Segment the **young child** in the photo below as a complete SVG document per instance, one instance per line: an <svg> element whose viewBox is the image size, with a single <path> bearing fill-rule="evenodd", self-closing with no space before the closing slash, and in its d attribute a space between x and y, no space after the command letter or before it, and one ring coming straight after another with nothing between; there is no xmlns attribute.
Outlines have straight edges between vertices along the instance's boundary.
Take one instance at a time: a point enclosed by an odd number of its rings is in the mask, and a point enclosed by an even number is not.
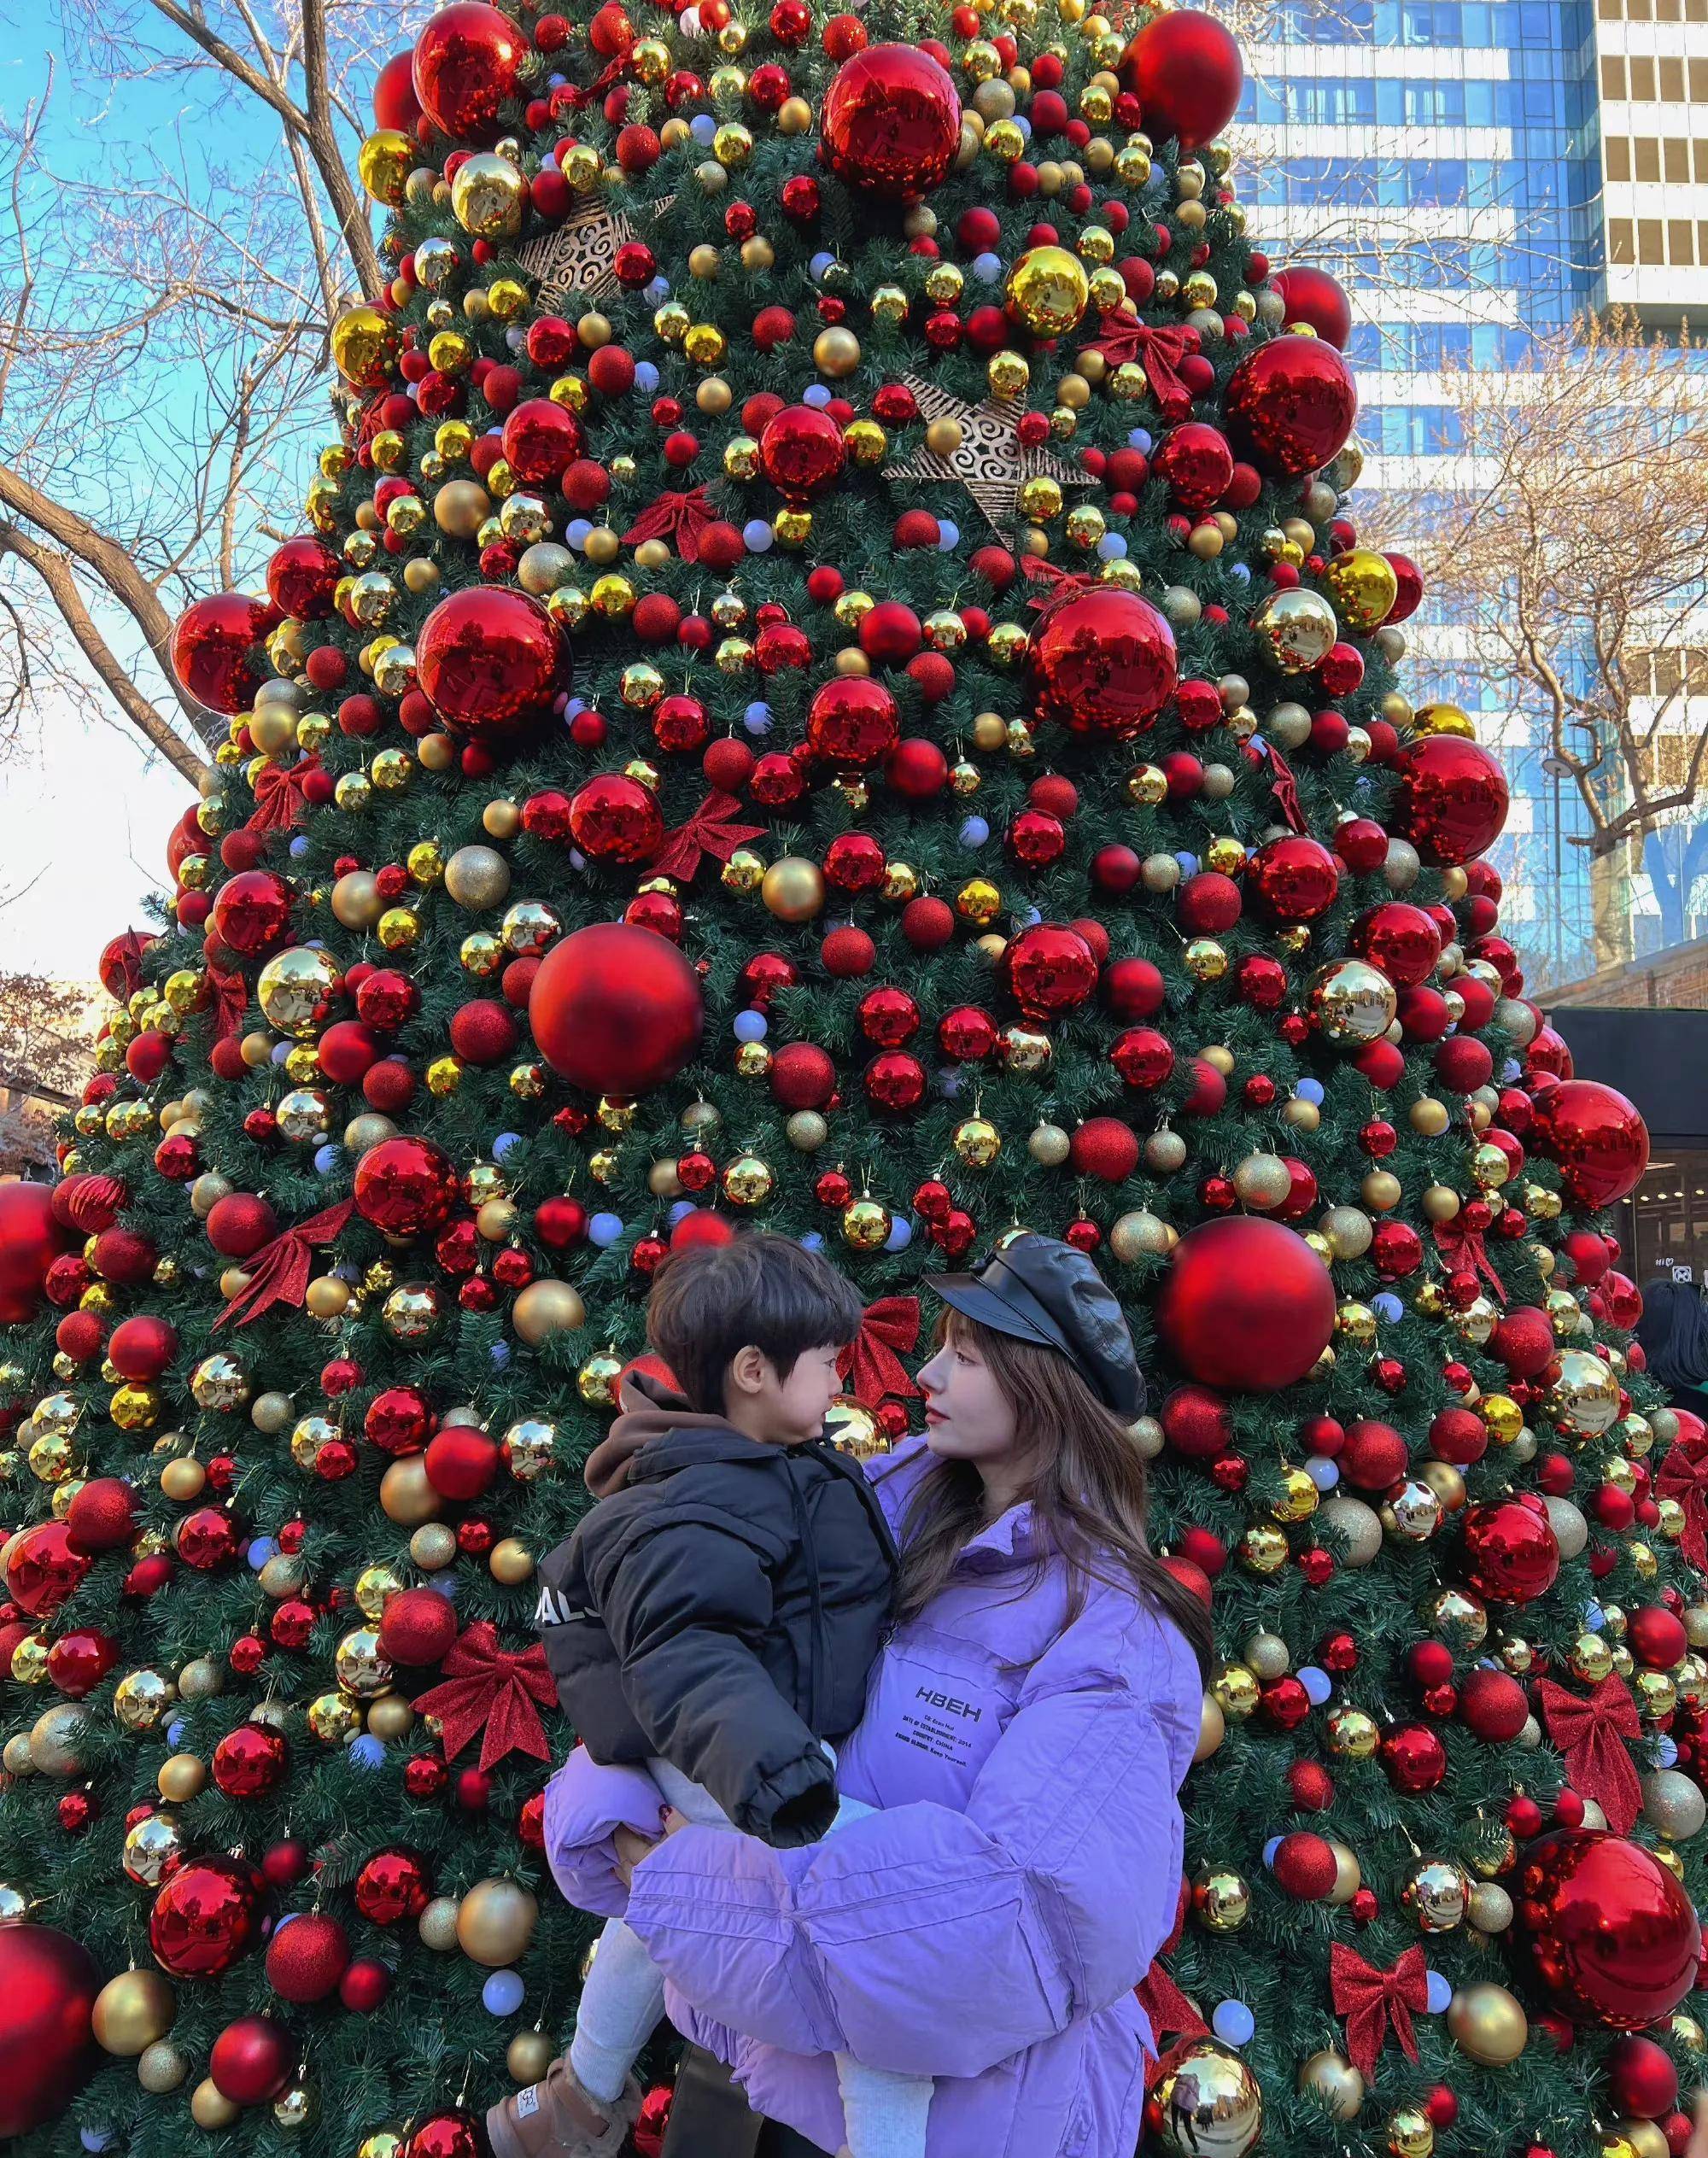
<svg viewBox="0 0 1708 2158"><path fill-rule="evenodd" d="M648 1302L647 1336L682 1390L638 1377L624 1390L624 1412L588 1459L585 1476L599 1502L541 1567L541 1628L561 1704L594 1762L645 1763L664 1804L695 1822L728 1825L781 1848L810 1843L869 1808L836 1795L831 1746L855 1727L889 1616L898 1563L892 1538L863 1471L821 1437L828 1406L840 1388L836 1361L862 1323L860 1298L829 1262L780 1236L749 1232L726 1246L694 1249L661 1265ZM664 1984L640 1941L620 1917L605 1924L581 2000L572 2044L543 2079L492 2108L486 2124L496 2158L616 2158L640 2102L631 2066L664 2009ZM852 2158L921 2158L932 2082L838 2060Z"/></svg>

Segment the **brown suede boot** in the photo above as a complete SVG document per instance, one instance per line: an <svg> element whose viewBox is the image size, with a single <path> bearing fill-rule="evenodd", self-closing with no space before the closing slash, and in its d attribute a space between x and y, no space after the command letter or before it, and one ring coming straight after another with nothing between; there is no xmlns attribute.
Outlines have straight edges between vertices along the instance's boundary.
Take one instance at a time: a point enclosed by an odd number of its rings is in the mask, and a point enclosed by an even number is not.
<svg viewBox="0 0 1708 2158"><path fill-rule="evenodd" d="M578 2083L566 2054L553 2062L545 2079L515 2093L487 2111L485 2126L495 2158L618 2158L641 2104L641 2092L631 2076L620 2098L610 2106L593 2098Z"/></svg>

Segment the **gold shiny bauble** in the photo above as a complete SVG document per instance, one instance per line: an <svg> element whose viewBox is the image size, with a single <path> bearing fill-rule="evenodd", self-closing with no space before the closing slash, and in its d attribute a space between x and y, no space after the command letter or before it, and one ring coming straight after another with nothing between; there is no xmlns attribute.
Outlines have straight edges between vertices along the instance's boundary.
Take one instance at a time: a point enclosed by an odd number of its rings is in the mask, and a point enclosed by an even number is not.
<svg viewBox="0 0 1708 2158"><path fill-rule="evenodd" d="M96 2041L106 2052L119 2057L135 2058L166 2035L172 2026L176 2011L176 1995L171 1982L160 1972L132 1969L109 1980L97 1994L92 2008L91 2027Z"/></svg>
<svg viewBox="0 0 1708 2158"><path fill-rule="evenodd" d="M494 1579L505 1585L518 1586L532 1578L535 1564L533 1553L518 1538L506 1537L496 1543L488 1555L488 1568Z"/></svg>
<svg viewBox="0 0 1708 2158"><path fill-rule="evenodd" d="M489 151L467 155L452 182L452 208L459 224L475 237L490 239L512 237L519 231L528 185L518 167L509 160Z"/></svg>
<svg viewBox="0 0 1708 2158"><path fill-rule="evenodd" d="M1361 960L1349 957L1334 961L1319 970L1312 983L1308 998L1312 1015L1325 1038L1337 1044L1360 1046L1381 1038L1395 1018L1398 999L1392 982L1379 969Z"/></svg>
<svg viewBox="0 0 1708 2158"><path fill-rule="evenodd" d="M190 2118L197 2126L210 2132L230 2127L241 2115L242 2106L223 2095L210 2076L199 2083L192 2094L190 2105Z"/></svg>
<svg viewBox="0 0 1708 2158"><path fill-rule="evenodd" d="M1413 720L1413 728L1418 734L1445 734L1468 739L1474 739L1475 728L1470 716L1458 705L1444 701L1437 701L1417 709Z"/></svg>
<svg viewBox="0 0 1708 2158"><path fill-rule="evenodd" d="M555 2046L542 2030L519 2032L510 2043L506 2056L506 2071L518 2084L524 2086L541 2079L547 2073L555 2056Z"/></svg>
<svg viewBox="0 0 1708 2158"><path fill-rule="evenodd" d="M1266 1523L1256 1523L1249 1527L1240 1537L1235 1549L1239 1562L1247 1570L1261 1577L1278 1573L1290 1556L1290 1548L1284 1529Z"/></svg>
<svg viewBox="0 0 1708 2158"><path fill-rule="evenodd" d="M1091 298L1089 276L1084 263L1068 249L1053 244L1029 248L1015 264L1007 279L1007 295L1012 309L1035 335L1048 338L1065 335L1077 326Z"/></svg>
<svg viewBox="0 0 1708 2158"><path fill-rule="evenodd" d="M1158 2140L1173 2158L1242 2158L1257 2144L1262 2132L1265 2108L1257 2078L1242 2058L1208 2039L1191 2044L1158 2085L1153 2097L1158 2111Z"/></svg>
<svg viewBox="0 0 1708 2158"><path fill-rule="evenodd" d="M184 1804L197 1795L205 1787L208 1778L207 1764L197 1756L186 1752L170 1756L161 1765L157 1773L157 1787L163 1799L173 1804Z"/></svg>
<svg viewBox="0 0 1708 2158"><path fill-rule="evenodd" d="M386 1297L381 1314L383 1326L392 1339L412 1342L427 1340L435 1334L444 1314L444 1301L436 1285L424 1283L410 1283L395 1287Z"/></svg>
<svg viewBox="0 0 1708 2158"><path fill-rule="evenodd" d="M1362 1709L1344 1705L1331 1712L1326 1733L1330 1752L1339 1757L1356 1760L1368 1759L1374 1754L1381 1735L1374 1719Z"/></svg>
<svg viewBox="0 0 1708 2158"><path fill-rule="evenodd" d="M1273 590L1264 599L1253 619L1253 627L1266 643L1276 667L1285 675L1304 674L1321 664L1337 640L1339 630L1334 610L1320 594L1301 587Z"/></svg>
<svg viewBox="0 0 1708 2158"><path fill-rule="evenodd" d="M424 1457L418 1455L396 1459L388 1466L381 1479L379 1492L381 1506L389 1518L401 1525L412 1527L436 1518L442 1502L427 1477Z"/></svg>
<svg viewBox="0 0 1708 2158"><path fill-rule="evenodd" d="M358 388L378 388L385 383L396 348L396 332L392 319L371 305L362 304L348 310L333 325L330 342L333 361L346 382Z"/></svg>
<svg viewBox="0 0 1708 2158"><path fill-rule="evenodd" d="M478 481L455 477L439 486L433 497L432 506L436 523L447 535L471 540L493 512L493 503L486 489Z"/></svg>
<svg viewBox="0 0 1708 2158"><path fill-rule="evenodd" d="M1208 1933L1226 1935L1238 1930L1248 1920L1250 1910L1250 1890L1245 1880L1231 1867L1207 1866L1195 1877L1190 1892L1195 1917Z"/></svg>
<svg viewBox="0 0 1708 2158"><path fill-rule="evenodd" d="M769 1196L775 1185L775 1174L769 1164L756 1155L749 1153L738 1155L726 1166L720 1181L725 1196L736 1206L749 1208L761 1205Z"/></svg>
<svg viewBox="0 0 1708 2158"><path fill-rule="evenodd" d="M1401 1886L1400 1898L1401 1907L1423 1933L1434 1934L1454 1930L1465 1921L1471 1891L1469 1877L1457 1863L1447 1858L1424 1858L1413 1866Z"/></svg>
<svg viewBox="0 0 1708 2158"><path fill-rule="evenodd" d="M368 1708L366 1720L369 1734L389 1743L407 1736L414 1725L415 1712L411 1703L401 1694L385 1694L372 1701Z"/></svg>
<svg viewBox="0 0 1708 2158"><path fill-rule="evenodd" d="M976 1115L962 1120L953 1131L951 1143L957 1157L969 1167L982 1169L992 1166L1001 1152L1001 1136L997 1127L986 1118Z"/></svg>
<svg viewBox="0 0 1708 2158"><path fill-rule="evenodd" d="M338 1682L345 1690L360 1698L371 1698L383 1693L392 1683L392 1666L380 1649L377 1630L368 1627L352 1630L341 1640L335 1652L334 1666Z"/></svg>
<svg viewBox="0 0 1708 2158"><path fill-rule="evenodd" d="M537 1345L553 1335L577 1330L586 1323L586 1307L580 1295L570 1284L546 1278L530 1283L518 1294L512 1308L512 1325L518 1337L530 1345Z"/></svg>
<svg viewBox="0 0 1708 2158"><path fill-rule="evenodd" d="M821 373L833 379L842 378L851 373L860 362L861 348L858 339L851 330L841 326L834 326L822 330L815 340L813 347L814 363Z"/></svg>
<svg viewBox="0 0 1708 2158"><path fill-rule="evenodd" d="M318 2094L298 2076L272 2102L272 2111L275 2122L281 2129L294 2132L306 2128L314 2120L319 2112Z"/></svg>
<svg viewBox="0 0 1708 2158"><path fill-rule="evenodd" d="M1610 1366L1588 1351L1566 1349L1559 1357L1559 1376L1547 1395L1547 1411L1558 1430L1570 1436L1582 1438L1600 1436L1617 1420L1620 1412L1619 1384Z"/></svg>
<svg viewBox="0 0 1708 2158"><path fill-rule="evenodd" d="M1212 1679L1209 1692L1226 1716L1242 1722L1254 1713L1261 1697L1255 1675L1243 1663L1230 1663L1223 1665Z"/></svg>
<svg viewBox="0 0 1708 2158"><path fill-rule="evenodd" d="M868 1251L882 1249L894 1225L888 1209L869 1196L863 1196L849 1202L843 1209L839 1227L844 1241L851 1249Z"/></svg>
<svg viewBox="0 0 1708 2158"><path fill-rule="evenodd" d="M1455 2044L1472 2060L1486 2067L1500 2067L1517 2058L1524 2049L1528 2036L1528 2021L1518 2000L1501 1985L1483 1980L1457 1990L1453 1996L1446 2013L1448 2029Z"/></svg>
<svg viewBox="0 0 1708 2158"><path fill-rule="evenodd" d="M256 980L255 997L270 1026L299 1041L313 1038L330 1015L333 994L341 977L338 968L327 951L294 946L268 960Z"/></svg>
<svg viewBox="0 0 1708 2158"><path fill-rule="evenodd" d="M310 1702L304 1715L311 1734L325 1745L347 1745L362 1730L363 1716L359 1704L348 1693L334 1691L323 1693Z"/></svg>
<svg viewBox="0 0 1708 2158"><path fill-rule="evenodd" d="M1435 2148L1435 2129L1427 2114L1415 2105L1399 2108L1386 2120L1384 2141L1391 2158L1430 2158Z"/></svg>
<svg viewBox="0 0 1708 2158"><path fill-rule="evenodd" d="M160 2040L145 2048L138 2059L137 2074L140 2088L152 2094L164 2094L179 2088L189 2074L189 2062L184 2054L171 2044Z"/></svg>
<svg viewBox="0 0 1708 2158"><path fill-rule="evenodd" d="M1331 559L1323 579L1343 622L1354 629L1370 631L1387 618L1398 596L1398 579L1386 556L1368 548L1353 547Z"/></svg>
<svg viewBox="0 0 1708 2158"><path fill-rule="evenodd" d="M457 1912L456 1930L459 1945L472 1961L488 1968L500 1968L514 1962L526 1950L538 1920L539 1905L533 1893L509 1878L493 1877L477 1883L462 1898Z"/></svg>
<svg viewBox="0 0 1708 2158"><path fill-rule="evenodd" d="M142 1669L126 1675L115 1687L112 1703L114 1718L127 1730L142 1733L155 1729L178 1696L174 1683L152 1670Z"/></svg>
<svg viewBox="0 0 1708 2158"><path fill-rule="evenodd" d="M617 1386L623 1367L623 1360L610 1348L597 1352L584 1361L577 1371L577 1389L582 1401L590 1406L608 1407L614 1406L617 1399Z"/></svg>
<svg viewBox="0 0 1708 2158"><path fill-rule="evenodd" d="M775 917L786 922L800 922L815 918L823 909L826 894L825 879L818 865L804 857L784 857L764 871L760 893L765 907Z"/></svg>
<svg viewBox="0 0 1708 2158"><path fill-rule="evenodd" d="M386 2127L370 2132L357 2146L355 2158L401 2158L405 2145L408 2138L407 2130Z"/></svg>

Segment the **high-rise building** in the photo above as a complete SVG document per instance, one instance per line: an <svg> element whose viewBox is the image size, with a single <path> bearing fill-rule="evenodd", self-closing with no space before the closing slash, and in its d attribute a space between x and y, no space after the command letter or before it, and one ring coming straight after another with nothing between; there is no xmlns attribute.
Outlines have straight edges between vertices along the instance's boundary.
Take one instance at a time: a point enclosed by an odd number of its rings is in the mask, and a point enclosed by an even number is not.
<svg viewBox="0 0 1708 2158"><path fill-rule="evenodd" d="M1351 293L1355 322L1350 349L1360 377L1366 486L1438 496L1466 482L1458 411L1442 370L1470 366L1483 375L1518 366L1535 339L1617 306L1666 330L1693 310L1708 322L1708 0L1288 0L1255 53L1241 115L1257 226L1273 260L1310 260L1339 273ZM1514 788L1512 814L1497 859L1509 886L1504 915L1521 929L1540 982L1569 980L1708 927L1700 915L1658 904L1652 883L1624 854L1596 865L1571 840L1589 828L1574 785L1550 760L1544 716L1493 686L1482 689L1478 734L1502 755ZM1455 695L1454 631L1419 617L1415 640L1442 695ZM1658 842L1673 856L1689 845L1691 819Z"/></svg>

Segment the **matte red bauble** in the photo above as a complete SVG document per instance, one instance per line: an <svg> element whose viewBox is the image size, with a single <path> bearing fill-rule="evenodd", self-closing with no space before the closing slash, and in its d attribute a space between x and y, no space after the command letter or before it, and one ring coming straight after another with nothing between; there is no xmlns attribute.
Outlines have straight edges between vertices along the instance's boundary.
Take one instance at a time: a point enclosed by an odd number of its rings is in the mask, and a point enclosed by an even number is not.
<svg viewBox="0 0 1708 2158"><path fill-rule="evenodd" d="M1214 16L1196 9L1179 9L1152 15L1123 55L1120 69L1122 83L1140 102L1142 127L1155 139L1173 137L1187 150L1210 142L1227 126L1237 108L1244 79L1238 42Z"/></svg>
<svg viewBox="0 0 1708 2158"><path fill-rule="evenodd" d="M209 2077L221 2094L235 2104L250 2106L270 2102L286 2085L298 2051L290 2032L281 2024L266 2016L248 2016L226 2026L214 2039L209 2056Z"/></svg>
<svg viewBox="0 0 1708 2158"><path fill-rule="evenodd" d="M591 1094L639 1095L665 1083L691 1061L699 1047L704 1023L704 1001L696 970L672 943L650 932L621 924L594 924L562 939L546 956L530 988L528 1014L540 1053L559 1075Z"/></svg>
<svg viewBox="0 0 1708 2158"><path fill-rule="evenodd" d="M1319 919L1333 904L1338 892L1338 872L1332 853L1319 841L1301 833L1278 838L1262 845L1247 863L1244 884L1271 921L1287 923L1305 923Z"/></svg>
<svg viewBox="0 0 1708 2158"><path fill-rule="evenodd" d="M869 676L841 676L827 682L815 693L807 716L806 744L815 755L852 770L872 767L885 758L898 741L900 718L895 698L881 681Z"/></svg>
<svg viewBox="0 0 1708 2158"><path fill-rule="evenodd" d="M260 1877L245 1860L223 1854L211 1854L187 1862L159 1888L149 1916L149 1943L158 1963L171 1974L182 1977L216 1975L228 1969L257 1938L262 1919L265 1889Z"/></svg>
<svg viewBox="0 0 1708 2158"><path fill-rule="evenodd" d="M1284 307L1284 322L1288 328L1302 323L1316 335L1343 352L1351 333L1352 321L1349 301L1344 289L1330 273L1312 265L1290 265L1272 274L1268 289L1280 295Z"/></svg>
<svg viewBox="0 0 1708 2158"><path fill-rule="evenodd" d="M1641 1181L1649 1158L1649 1137L1646 1124L1633 1103L1618 1091L1598 1082L1571 1078L1535 1097L1531 1132L1537 1151L1558 1165L1566 1192L1581 1207L1594 1210L1610 1206L1629 1195Z"/></svg>
<svg viewBox="0 0 1708 2158"><path fill-rule="evenodd" d="M174 674L187 693L200 703L228 715L246 710L263 677L251 658L254 649L262 643L274 618L270 606L242 593L225 593L196 601L178 617L172 634L171 655Z"/></svg>
<svg viewBox="0 0 1708 2158"><path fill-rule="evenodd" d="M528 40L507 15L478 0L457 0L431 17L417 40L411 75L415 95L425 115L442 133L454 137L483 137L496 129L501 105L514 97Z"/></svg>
<svg viewBox="0 0 1708 2158"><path fill-rule="evenodd" d="M1400 761L1400 786L1392 811L1392 829L1412 843L1426 863L1441 867L1463 866L1484 852L1503 830L1508 810L1508 786L1499 763L1480 744L1462 736L1441 734L1423 736L1406 746Z"/></svg>
<svg viewBox="0 0 1708 2158"><path fill-rule="evenodd" d="M1701 1936L1694 1911L1682 1886L1652 1851L1607 1831L1582 1828L1558 1830L1526 1848L1511 1886L1515 1914L1512 1937L1550 2005L1579 2023L1629 2032L1658 2023L1676 2009L1694 1984Z"/></svg>
<svg viewBox="0 0 1708 2158"><path fill-rule="evenodd" d="M302 622L323 618L331 614L336 587L345 570L341 558L319 535L307 535L289 540L277 548L268 562L266 576L269 596L281 615Z"/></svg>
<svg viewBox="0 0 1708 2158"><path fill-rule="evenodd" d="M261 1795L277 1787L287 1772L289 1758L288 1745L283 1734L266 1726L249 1722L237 1726L217 1743L212 1757L211 1771L215 1786L229 1798L246 1798Z"/></svg>
<svg viewBox="0 0 1708 2158"><path fill-rule="evenodd" d="M73 2102L100 2056L91 2036L91 2011L102 1980L92 1957L81 1944L56 1928L16 1921L0 1927L0 2139L19 2136L57 2117Z"/></svg>
<svg viewBox="0 0 1708 2158"><path fill-rule="evenodd" d="M393 1663L412 1668L430 1667L441 1661L458 1636L459 1624L455 1607L449 1599L431 1588L411 1588L398 1592L387 1598L378 1630L379 1645L383 1653Z"/></svg>
<svg viewBox="0 0 1708 2158"><path fill-rule="evenodd" d="M1355 923L1350 941L1352 950L1380 969L1399 989L1421 985L1433 970L1441 951L1441 935L1431 916L1421 908L1400 900L1389 900L1373 907Z"/></svg>
<svg viewBox="0 0 1708 2158"><path fill-rule="evenodd" d="M350 1949L345 1928L336 1917L326 1913L309 1912L294 1916L276 1929L266 1951L266 1969L268 1982L281 1998L295 2004L306 2004L325 1998L336 1989L350 1960Z"/></svg>
<svg viewBox="0 0 1708 2158"><path fill-rule="evenodd" d="M1284 335L1250 350L1238 363L1228 383L1224 403L1225 423L1237 450L1268 476L1297 477L1316 470L1331 460L1351 436L1359 406L1352 373L1338 351L1320 338Z"/></svg>
<svg viewBox="0 0 1708 2158"><path fill-rule="evenodd" d="M493 1482L500 1465L499 1447L486 1434L468 1425L452 1425L441 1431L430 1441L425 1451L424 1464L428 1482L440 1496L464 1503L482 1495Z"/></svg>
<svg viewBox="0 0 1708 2158"><path fill-rule="evenodd" d="M574 844L590 859L623 864L644 863L658 851L664 835L664 820L654 791L623 773L599 774L577 789L570 802L570 820Z"/></svg>
<svg viewBox="0 0 1708 2158"><path fill-rule="evenodd" d="M251 868L228 878L215 894L209 924L214 934L233 952L244 956L256 956L289 932L294 894L291 886L274 872Z"/></svg>
<svg viewBox="0 0 1708 2158"><path fill-rule="evenodd" d="M1098 977L1098 963L1085 939L1075 930L1062 925L1042 923L1024 929L1007 944L1003 963L1008 986L1017 1004L1029 1018L1044 1019L1084 1003L1095 990Z"/></svg>
<svg viewBox="0 0 1708 2158"><path fill-rule="evenodd" d="M1156 1307L1157 1336L1173 1363L1189 1376L1220 1391L1272 1392L1295 1383L1311 1370L1333 1335L1337 1301L1329 1272L1302 1237L1280 1224L1256 1218L1227 1217L1190 1228L1175 1248Z"/></svg>
<svg viewBox="0 0 1708 2158"><path fill-rule="evenodd" d="M451 594L433 608L416 640L417 673L421 690L446 723L476 736L500 731L544 710L559 685L560 647L558 629L539 603L523 593L477 585Z"/></svg>
<svg viewBox="0 0 1708 2158"><path fill-rule="evenodd" d="M1560 1554L1554 1532L1546 1516L1511 1500L1475 1506L1464 1515L1462 1530L1465 1576L1471 1586L1487 1600L1509 1607L1530 1604L1551 1588L1559 1570Z"/></svg>
<svg viewBox="0 0 1708 2158"><path fill-rule="evenodd" d="M11 1600L32 1617L46 1617L58 1608L80 1583L91 1564L91 1556L75 1547L68 1523L50 1520L20 1530L6 1547L5 1588Z"/></svg>
<svg viewBox="0 0 1708 2158"><path fill-rule="evenodd" d="M1618 2114L1655 2121L1678 2104L1678 2071L1666 2051L1652 2038L1628 2035L1614 2042L1606 2062L1609 2087Z"/></svg>
<svg viewBox="0 0 1708 2158"><path fill-rule="evenodd" d="M572 411L549 398L529 398L514 406L505 419L501 438L505 459L517 479L530 488L554 485L582 453L583 437L580 424Z"/></svg>
<svg viewBox="0 0 1708 2158"><path fill-rule="evenodd" d="M834 480L844 465L845 452L841 429L828 412L810 406L798 404L784 406L766 422L759 438L759 465L763 476L789 500L801 502L821 492Z"/></svg>
<svg viewBox="0 0 1708 2158"><path fill-rule="evenodd" d="M887 44L869 47L844 61L825 94L820 119L822 158L830 169L849 186L886 202L910 202L921 199L945 179L960 143L962 108L954 83L945 69L927 54L913 46Z"/></svg>
<svg viewBox="0 0 1708 2158"><path fill-rule="evenodd" d="M1042 716L1057 720L1073 732L1127 740L1146 730L1174 693L1179 674L1174 634L1161 613L1139 594L1105 585L1080 591L1050 609L1032 636L1030 661L1037 705Z"/></svg>
<svg viewBox="0 0 1708 2158"><path fill-rule="evenodd" d="M1234 465L1232 452L1220 430L1202 422L1188 422L1173 429L1155 451L1151 464L1153 476L1166 481L1180 506L1191 511L1208 509L1221 500L1232 481Z"/></svg>
<svg viewBox="0 0 1708 2158"><path fill-rule="evenodd" d="M440 1227L447 1218L458 1190L458 1175L449 1158L434 1143L412 1135L401 1135L372 1146L360 1158L352 1190L356 1211L366 1220L389 1235L415 1237Z"/></svg>
<svg viewBox="0 0 1708 2158"><path fill-rule="evenodd" d="M62 1240L52 1211L52 1187L35 1182L12 1181L0 1186L0 1325L18 1325L30 1320L39 1308L48 1271L61 1246Z"/></svg>

